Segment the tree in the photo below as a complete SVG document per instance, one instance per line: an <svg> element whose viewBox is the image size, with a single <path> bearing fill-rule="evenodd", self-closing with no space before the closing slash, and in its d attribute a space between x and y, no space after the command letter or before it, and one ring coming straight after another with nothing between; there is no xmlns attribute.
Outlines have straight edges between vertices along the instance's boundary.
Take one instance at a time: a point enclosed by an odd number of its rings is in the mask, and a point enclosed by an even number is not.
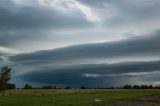
<svg viewBox="0 0 160 106"><path fill-rule="evenodd" d="M10 76L11 68L10 68L6 66L5 66L3 67L2 68L0 74L0 91L2 91L6 89L7 89L7 83L10 79Z"/></svg>
<svg viewBox="0 0 160 106"><path fill-rule="evenodd" d="M48 86L43 86L42 89L52 89L53 88L52 85L46 85Z"/></svg>
<svg viewBox="0 0 160 106"><path fill-rule="evenodd" d="M153 86L151 85L150 84L148 88L150 89L153 89Z"/></svg>
<svg viewBox="0 0 160 106"><path fill-rule="evenodd" d="M126 89L131 89L133 87L130 85L124 85L123 88Z"/></svg>
<svg viewBox="0 0 160 106"><path fill-rule="evenodd" d="M32 86L28 84L25 84L24 89L32 89Z"/></svg>
<svg viewBox="0 0 160 106"><path fill-rule="evenodd" d="M66 86L65 89L71 89L71 87L70 86Z"/></svg>
<svg viewBox="0 0 160 106"><path fill-rule="evenodd" d="M6 84L7 88L5 89L15 89L16 87L16 85L14 84L8 83Z"/></svg>
<svg viewBox="0 0 160 106"><path fill-rule="evenodd" d="M86 87L85 86L81 86L80 89L86 89Z"/></svg>
<svg viewBox="0 0 160 106"><path fill-rule="evenodd" d="M138 85L133 85L132 89L133 88L134 89L138 89L142 88Z"/></svg>
<svg viewBox="0 0 160 106"><path fill-rule="evenodd" d="M141 85L141 89L148 89L148 85Z"/></svg>

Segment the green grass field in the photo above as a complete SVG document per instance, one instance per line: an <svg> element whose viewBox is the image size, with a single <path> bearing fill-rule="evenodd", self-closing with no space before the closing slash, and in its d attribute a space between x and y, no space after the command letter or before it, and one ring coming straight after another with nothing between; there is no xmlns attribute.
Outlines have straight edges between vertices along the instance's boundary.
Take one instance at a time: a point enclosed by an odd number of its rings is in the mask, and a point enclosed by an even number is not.
<svg viewBox="0 0 160 106"><path fill-rule="evenodd" d="M80 90L66 90L60 89L62 90L11 90L5 91L4 96L1 93L0 100L0 106L133 106L129 104L133 104L137 106L142 106L140 105L147 106L160 106L160 100L159 96L160 94L160 90L119 90L121 89L115 90L96 90L92 89Z"/></svg>

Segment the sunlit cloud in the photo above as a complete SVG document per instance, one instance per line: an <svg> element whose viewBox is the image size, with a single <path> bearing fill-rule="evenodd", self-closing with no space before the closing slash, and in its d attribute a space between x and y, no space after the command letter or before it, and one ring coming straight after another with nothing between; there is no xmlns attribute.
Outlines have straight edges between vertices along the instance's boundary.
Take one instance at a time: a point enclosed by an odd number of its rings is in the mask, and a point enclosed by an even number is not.
<svg viewBox="0 0 160 106"><path fill-rule="evenodd" d="M0 53L5 54L13 54L20 53L20 51L10 48L2 47L0 45Z"/></svg>
<svg viewBox="0 0 160 106"><path fill-rule="evenodd" d="M58 10L62 12L70 13L72 11L76 10L80 10L85 16L89 21L100 21L100 19L97 15L92 12L91 8L83 4L82 4L75 0L38 0L38 3L45 6L49 6L50 7Z"/></svg>
<svg viewBox="0 0 160 106"><path fill-rule="evenodd" d="M91 8L81 3L76 0L11 0L14 2L18 5L23 6L35 6L33 5L45 6L47 8L54 9L65 14L72 14L72 12L76 12L75 10L82 12L86 18L88 20L92 22L98 22L100 21L100 17L98 17L98 15L94 13L93 12Z"/></svg>

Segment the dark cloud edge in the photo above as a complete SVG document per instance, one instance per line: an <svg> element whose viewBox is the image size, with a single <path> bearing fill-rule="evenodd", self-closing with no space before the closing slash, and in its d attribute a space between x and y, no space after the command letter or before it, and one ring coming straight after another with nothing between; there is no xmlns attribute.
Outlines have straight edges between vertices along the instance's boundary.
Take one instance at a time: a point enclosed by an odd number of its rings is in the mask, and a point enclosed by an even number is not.
<svg viewBox="0 0 160 106"><path fill-rule="evenodd" d="M70 66L63 68L58 68L50 67L42 68L35 70L33 70L24 74L17 76L23 80L36 83L46 83L67 84L73 84L73 85L78 83L81 84L86 84L85 81L89 83L91 81L101 81L102 79L106 81L106 79L110 79L108 78L115 79L124 77L127 78L133 78L138 76L132 75L125 75L125 73L136 73L147 72L151 72L160 71L160 61L137 61L134 62L125 62L113 64L88 64L73 66L70 67ZM96 74L101 76L89 77L85 76L85 74ZM103 82L102 85L104 82L103 80ZM150 80L152 80L151 78Z"/></svg>

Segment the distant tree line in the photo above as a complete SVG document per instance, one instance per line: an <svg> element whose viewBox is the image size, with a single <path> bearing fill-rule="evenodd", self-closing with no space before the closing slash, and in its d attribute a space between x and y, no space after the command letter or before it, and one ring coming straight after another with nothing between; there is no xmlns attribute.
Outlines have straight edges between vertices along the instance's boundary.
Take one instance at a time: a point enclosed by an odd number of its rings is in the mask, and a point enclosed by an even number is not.
<svg viewBox="0 0 160 106"><path fill-rule="evenodd" d="M134 86L130 85L126 85L121 88L126 89L160 89L160 87L159 86L155 86L155 87L151 85L132 85Z"/></svg>
<svg viewBox="0 0 160 106"><path fill-rule="evenodd" d="M58 87L55 85L45 85L41 87L31 87L33 86L29 84L25 84L23 88L21 89L93 89L85 86L81 86L76 88L70 86Z"/></svg>
<svg viewBox="0 0 160 106"><path fill-rule="evenodd" d="M33 88L32 87L31 85L27 84L22 88L24 89L160 89L160 86L145 85L125 85L121 87L90 87L84 86L76 87L66 86L62 87L58 87L55 85L46 85L41 87Z"/></svg>

